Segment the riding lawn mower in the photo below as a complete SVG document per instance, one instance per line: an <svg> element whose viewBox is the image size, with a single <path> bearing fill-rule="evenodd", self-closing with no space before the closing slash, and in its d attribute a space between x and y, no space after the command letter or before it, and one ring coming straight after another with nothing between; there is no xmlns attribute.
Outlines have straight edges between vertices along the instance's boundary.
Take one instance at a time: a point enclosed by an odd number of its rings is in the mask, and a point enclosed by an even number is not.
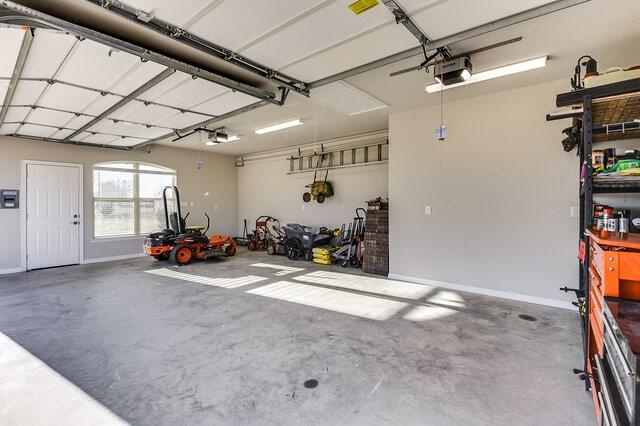
<svg viewBox="0 0 640 426"><path fill-rule="evenodd" d="M210 217L205 213L207 220L207 226L186 226L186 219L190 213L183 217L181 211L181 206L178 188L174 186L167 186L162 190L166 227L163 231L151 233L145 238L143 247L144 253L152 256L158 260L170 260L180 265L187 265L194 259L205 259L209 257L223 255L228 257L236 254L236 242L230 236L218 235L205 236L210 226ZM167 195L167 190L173 190L175 197L176 211L169 213Z"/></svg>

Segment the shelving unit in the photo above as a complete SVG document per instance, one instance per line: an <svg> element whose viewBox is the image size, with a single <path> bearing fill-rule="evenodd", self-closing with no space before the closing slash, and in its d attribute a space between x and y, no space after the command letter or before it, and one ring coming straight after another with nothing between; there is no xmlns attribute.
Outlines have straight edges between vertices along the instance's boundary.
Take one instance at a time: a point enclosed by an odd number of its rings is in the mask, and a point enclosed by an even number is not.
<svg viewBox="0 0 640 426"><path fill-rule="evenodd" d="M556 106L561 107L573 107L577 111L582 110L582 136L579 154L580 171L584 165L585 170L579 192L580 202L579 236L583 258L579 264L579 287L577 294L586 299L582 308L581 324L583 340L585 383L587 391L594 386L592 354L602 352L601 310L597 308L608 294L593 292L605 278L593 270L593 266L603 259L590 259L595 251L603 249L598 245L603 242L590 230L593 226L594 194L640 194L640 176L625 176L593 175L592 156L594 144L610 143L628 139L640 139L640 123L634 120L640 119L640 78L621 82L559 94L556 99ZM593 391L596 404L596 412L601 415L596 397L600 394ZM574 123L578 118L574 116Z"/></svg>

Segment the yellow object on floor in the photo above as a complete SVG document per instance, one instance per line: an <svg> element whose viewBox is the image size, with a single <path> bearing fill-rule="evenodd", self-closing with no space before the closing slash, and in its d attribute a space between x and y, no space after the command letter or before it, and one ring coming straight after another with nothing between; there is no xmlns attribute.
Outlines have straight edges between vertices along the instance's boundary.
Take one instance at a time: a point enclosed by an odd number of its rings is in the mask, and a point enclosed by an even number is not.
<svg viewBox="0 0 640 426"><path fill-rule="evenodd" d="M358 0L348 5L352 12L358 15L378 5L380 1L376 0Z"/></svg>
<svg viewBox="0 0 640 426"><path fill-rule="evenodd" d="M330 260L333 259L332 255L330 254L325 255L323 254L318 254L314 253L313 256L314 259L326 260Z"/></svg>
<svg viewBox="0 0 640 426"><path fill-rule="evenodd" d="M326 259L314 257L313 259L313 263L320 264L328 265L333 263L333 259L332 258Z"/></svg>
<svg viewBox="0 0 640 426"><path fill-rule="evenodd" d="M318 248L313 248L312 251L314 255L318 254L319 255L329 255L334 251L337 249L334 247L316 247Z"/></svg>

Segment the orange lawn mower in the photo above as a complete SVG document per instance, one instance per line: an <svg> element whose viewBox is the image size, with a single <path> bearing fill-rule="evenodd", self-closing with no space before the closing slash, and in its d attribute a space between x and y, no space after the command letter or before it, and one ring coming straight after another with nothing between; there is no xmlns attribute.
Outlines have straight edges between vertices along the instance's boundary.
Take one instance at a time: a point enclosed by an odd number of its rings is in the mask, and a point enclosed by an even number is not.
<svg viewBox="0 0 640 426"><path fill-rule="evenodd" d="M179 193L177 186L168 186L163 189L163 197L166 227L163 231L152 233L145 237L143 249L145 254L151 255L158 260L170 260L179 265L186 265L192 262L194 258L199 259L206 259L213 256L234 256L236 252L236 242L230 236L218 235L205 236L210 226L210 217L205 213L207 220L207 226L186 226L186 219L190 213L182 217ZM169 213L167 195L167 190L174 190L176 211Z"/></svg>

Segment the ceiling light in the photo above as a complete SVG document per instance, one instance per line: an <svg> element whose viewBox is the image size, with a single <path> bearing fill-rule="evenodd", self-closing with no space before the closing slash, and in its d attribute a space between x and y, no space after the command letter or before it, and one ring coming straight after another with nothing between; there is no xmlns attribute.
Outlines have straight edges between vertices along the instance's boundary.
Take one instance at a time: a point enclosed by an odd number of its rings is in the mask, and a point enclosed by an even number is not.
<svg viewBox="0 0 640 426"><path fill-rule="evenodd" d="M535 69L546 67L547 56L533 59L492 69L470 75L465 82L444 86L442 84L438 83L426 86L425 89L428 93L432 93L452 88L505 76Z"/></svg>
<svg viewBox="0 0 640 426"><path fill-rule="evenodd" d="M263 134L272 132L292 127L297 126L303 124L303 121L300 119L297 119L286 122L255 130L255 134Z"/></svg>

